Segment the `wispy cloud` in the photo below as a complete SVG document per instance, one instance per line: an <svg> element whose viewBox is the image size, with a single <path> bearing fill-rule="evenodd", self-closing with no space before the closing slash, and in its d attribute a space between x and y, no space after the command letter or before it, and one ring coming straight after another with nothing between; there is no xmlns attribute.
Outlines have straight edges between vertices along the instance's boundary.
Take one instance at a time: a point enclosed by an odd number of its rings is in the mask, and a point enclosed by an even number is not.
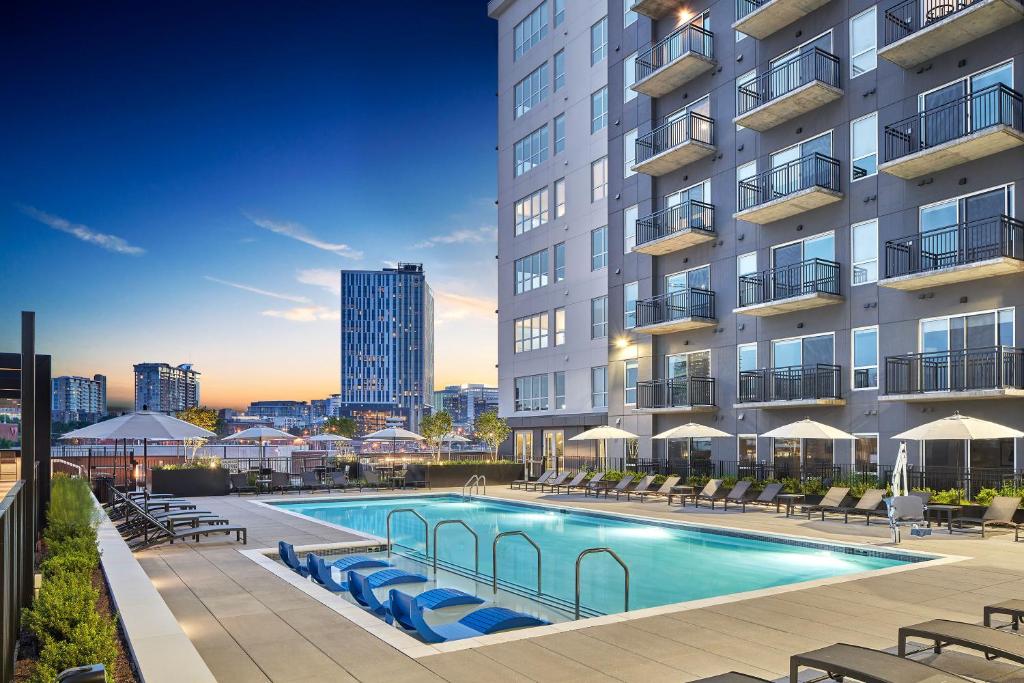
<svg viewBox="0 0 1024 683"><path fill-rule="evenodd" d="M340 296L340 274L338 270L322 269L305 269L297 272L296 277L297 281L303 284L319 287L329 292L335 296Z"/></svg>
<svg viewBox="0 0 1024 683"><path fill-rule="evenodd" d="M19 209L25 214L35 220L51 228L71 235L82 241L92 244L116 253L137 256L145 253L145 249L132 245L124 239L118 236L94 231L87 226L73 223L61 217L40 210L34 207L19 205Z"/></svg>
<svg viewBox="0 0 1024 683"><path fill-rule="evenodd" d="M299 223L275 221L246 214L246 217L256 225L271 232L299 241L315 248L333 253L339 256L354 259L362 259L362 252L351 248L348 244L330 242L320 239Z"/></svg>
<svg viewBox="0 0 1024 683"><path fill-rule="evenodd" d="M297 322L334 321L340 320L340 311L336 309L332 309L320 306L303 306L282 310L266 310L262 311L262 316L272 317Z"/></svg>
<svg viewBox="0 0 1024 683"><path fill-rule="evenodd" d="M206 275L204 279L241 290L272 298L299 303L307 303L310 301L307 297L285 294L262 289L239 283L229 281Z"/></svg>
<svg viewBox="0 0 1024 683"><path fill-rule="evenodd" d="M447 291L434 291L436 321L441 322L453 320L462 320L468 318L475 318L493 321L496 303L494 299L463 294Z"/></svg>
<svg viewBox="0 0 1024 683"><path fill-rule="evenodd" d="M497 230L493 225L472 229L458 229L446 234L435 236L422 241L414 245L415 248L429 248L441 245L464 244L483 244L493 242L497 239Z"/></svg>

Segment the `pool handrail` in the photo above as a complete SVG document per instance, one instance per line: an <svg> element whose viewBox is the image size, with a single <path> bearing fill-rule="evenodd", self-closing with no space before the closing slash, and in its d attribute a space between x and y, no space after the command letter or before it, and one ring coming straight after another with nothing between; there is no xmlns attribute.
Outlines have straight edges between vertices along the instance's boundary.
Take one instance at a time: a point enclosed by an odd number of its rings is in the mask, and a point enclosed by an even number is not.
<svg viewBox="0 0 1024 683"><path fill-rule="evenodd" d="M615 551L607 547L595 547L583 550L578 556L575 565L575 604L574 619L579 621L580 615L581 591L580 571L582 559L586 556L591 554L602 553L610 554L613 558L624 570L624 611L629 612L630 572L626 564Z"/></svg>
<svg viewBox="0 0 1024 683"><path fill-rule="evenodd" d="M394 514L401 512L407 512L411 513L421 520L424 526L424 545L425 543L424 554L425 558L429 556L429 523L422 515L412 508L397 508L392 510L387 514L386 523L387 557L390 558L392 550L391 537L391 519Z"/></svg>
<svg viewBox="0 0 1024 683"><path fill-rule="evenodd" d="M475 488L478 495L480 494L480 482L483 481L483 494L486 495L486 476L482 474L473 474L462 487L462 496L466 498L466 489L468 488L471 494Z"/></svg>
<svg viewBox="0 0 1024 683"><path fill-rule="evenodd" d="M525 532L521 530L513 530L499 533L495 537L492 544L492 590L496 595L498 588L497 553L497 548L498 542L501 538L509 536L520 536L533 546L537 554L537 587L536 591L537 595L541 595L542 582L541 578L542 574L542 554L541 549L537 543Z"/></svg>
<svg viewBox="0 0 1024 683"><path fill-rule="evenodd" d="M445 519L437 522L434 527L433 532L433 546L434 550L433 565L433 571L436 576L437 571L438 555L438 530L442 525L453 524L458 524L464 527L474 538L474 548L475 568L474 573L479 575L479 535L461 519Z"/></svg>

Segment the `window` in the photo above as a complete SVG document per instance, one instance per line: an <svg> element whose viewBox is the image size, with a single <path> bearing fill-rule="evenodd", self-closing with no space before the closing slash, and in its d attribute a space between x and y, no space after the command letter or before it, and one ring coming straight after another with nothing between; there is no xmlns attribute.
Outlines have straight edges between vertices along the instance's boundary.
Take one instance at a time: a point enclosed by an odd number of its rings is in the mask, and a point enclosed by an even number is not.
<svg viewBox="0 0 1024 683"><path fill-rule="evenodd" d="M608 94L607 87L604 87L593 93L591 97L591 130L592 134L604 129L607 125L608 103Z"/></svg>
<svg viewBox="0 0 1024 683"><path fill-rule="evenodd" d="M877 112L851 122L851 164L852 180L856 180L877 174L877 159L878 147L877 124Z"/></svg>
<svg viewBox="0 0 1024 683"><path fill-rule="evenodd" d="M633 281L624 285L623 293L624 309L624 329L633 329L637 323L637 311L636 313L638 294L638 282Z"/></svg>
<svg viewBox="0 0 1024 683"><path fill-rule="evenodd" d="M565 19L565 0L554 0L553 4L554 8L553 26L557 27L563 23Z"/></svg>
<svg viewBox="0 0 1024 683"><path fill-rule="evenodd" d="M752 161L737 167L736 176L737 174L737 207L742 206L741 197L744 193L744 189L742 183L751 179L757 174L757 161Z"/></svg>
<svg viewBox="0 0 1024 683"><path fill-rule="evenodd" d="M544 188L516 202L514 206L515 216L515 235L520 235L548 222L549 216L549 206L548 189Z"/></svg>
<svg viewBox="0 0 1024 683"><path fill-rule="evenodd" d="M515 143L514 150L514 174L517 178L546 160L548 156L548 126L544 125Z"/></svg>
<svg viewBox="0 0 1024 683"><path fill-rule="evenodd" d="M753 434L739 434L737 438L738 461L740 465L751 465L757 462L757 437Z"/></svg>
<svg viewBox="0 0 1024 683"><path fill-rule="evenodd" d="M592 189L592 202L598 201L607 197L608 181L607 164L608 160L606 156L591 163Z"/></svg>
<svg viewBox="0 0 1024 683"><path fill-rule="evenodd" d="M636 12L632 11L631 7L635 4L637 0L623 0L624 10L624 15L623 28L627 27L637 21L638 17Z"/></svg>
<svg viewBox="0 0 1024 683"><path fill-rule="evenodd" d="M756 69L752 69L736 78L737 98L736 111L738 112L742 109L741 104L744 100L744 95L740 93L741 88L745 88L748 93L757 91L755 82L757 74ZM737 131L746 129L737 123L736 128ZM750 98L749 93L745 97Z"/></svg>
<svg viewBox="0 0 1024 683"><path fill-rule="evenodd" d="M748 252L737 257L737 275L740 276L749 275L757 273L757 252Z"/></svg>
<svg viewBox="0 0 1024 683"><path fill-rule="evenodd" d="M855 471L861 473L873 473L877 472L878 460L878 447L879 437L877 433L871 434L866 434L856 433L854 444L854 463Z"/></svg>
<svg viewBox="0 0 1024 683"><path fill-rule="evenodd" d="M878 389L878 326L872 326L852 330L853 378L853 390Z"/></svg>
<svg viewBox="0 0 1024 683"><path fill-rule="evenodd" d="M565 179L562 178L555 181L554 185L555 203L555 219L560 218L564 216L566 211L566 194Z"/></svg>
<svg viewBox="0 0 1024 683"><path fill-rule="evenodd" d="M607 296L602 296L591 299L591 333L592 339L595 339L607 337Z"/></svg>
<svg viewBox="0 0 1024 683"><path fill-rule="evenodd" d="M637 402L638 360L627 360L624 364L624 403L627 405L635 405Z"/></svg>
<svg viewBox="0 0 1024 683"><path fill-rule="evenodd" d="M554 117L554 154L556 155L564 151L566 142L566 128L565 115L564 113Z"/></svg>
<svg viewBox="0 0 1024 683"><path fill-rule="evenodd" d="M815 366L819 364L834 364L834 333L823 334L775 340L771 341L772 363L772 368L782 368L808 366Z"/></svg>
<svg viewBox="0 0 1024 683"><path fill-rule="evenodd" d="M1001 346L1014 346L1014 308L1004 308L998 310L930 319L920 320L920 352L939 355L954 351L958 353ZM927 378L926 384L934 382L934 378ZM946 374L940 369L937 374Z"/></svg>
<svg viewBox="0 0 1024 683"><path fill-rule="evenodd" d="M607 225L591 231L591 269L594 271L607 267Z"/></svg>
<svg viewBox="0 0 1024 683"><path fill-rule="evenodd" d="M566 311L564 307L554 309L554 346L564 345L566 340Z"/></svg>
<svg viewBox="0 0 1024 683"><path fill-rule="evenodd" d="M850 21L850 58L851 78L861 75L876 68L876 42L877 38L876 17L876 9L873 7L854 17Z"/></svg>
<svg viewBox="0 0 1024 683"><path fill-rule="evenodd" d="M515 386L514 407L516 411L548 410L548 391L546 374L533 375L515 378Z"/></svg>
<svg viewBox="0 0 1024 683"><path fill-rule="evenodd" d="M607 52L607 41L608 37L607 26L607 17L605 17L591 27L591 64L594 65L606 58Z"/></svg>
<svg viewBox="0 0 1024 683"><path fill-rule="evenodd" d="M630 87L635 83L636 77L636 67L637 53L633 53L623 60L623 75L624 89L623 102L626 103L631 101L636 98L638 93Z"/></svg>
<svg viewBox="0 0 1024 683"><path fill-rule="evenodd" d="M547 2L543 2L514 28L514 61L519 58L546 36L548 30L547 11Z"/></svg>
<svg viewBox="0 0 1024 683"><path fill-rule="evenodd" d="M554 409L559 410L565 409L566 405L565 397L566 393L565 386L565 371L557 371L553 373L554 393Z"/></svg>
<svg viewBox="0 0 1024 683"><path fill-rule="evenodd" d="M518 294L533 290L548 284L548 255L546 249L518 259L514 262L515 278L515 292Z"/></svg>
<svg viewBox="0 0 1024 683"><path fill-rule="evenodd" d="M556 53L553 60L554 64L553 74L554 82L553 90L557 92L560 89L565 86L565 54L564 49Z"/></svg>
<svg viewBox="0 0 1024 683"><path fill-rule="evenodd" d="M851 226L852 274L854 285L876 282L878 278L878 255L877 218Z"/></svg>
<svg viewBox="0 0 1024 683"><path fill-rule="evenodd" d="M636 145L638 134L638 129L633 129L625 134L623 138L624 152L623 150L624 166L624 178L630 177L636 173L632 168L636 162Z"/></svg>
<svg viewBox="0 0 1024 683"><path fill-rule="evenodd" d="M743 344L737 346L737 354L738 372L757 370L757 343L749 343Z"/></svg>
<svg viewBox="0 0 1024 683"><path fill-rule="evenodd" d="M741 32L737 31L735 31L735 42L739 42L748 37L747 35Z"/></svg>
<svg viewBox="0 0 1024 683"><path fill-rule="evenodd" d="M566 246L564 242L556 244L553 248L554 252L554 282L560 282L566 279Z"/></svg>
<svg viewBox="0 0 1024 683"><path fill-rule="evenodd" d="M624 209L623 217L624 253L630 253L636 245L636 226L638 219L638 205L633 205Z"/></svg>
<svg viewBox="0 0 1024 683"><path fill-rule="evenodd" d="M522 116L545 99L548 94L548 66L546 62L539 67L514 86L514 117L517 118Z"/></svg>
<svg viewBox="0 0 1024 683"><path fill-rule="evenodd" d="M514 352L519 353L546 348L548 344L548 317L546 313L516 319L514 323Z"/></svg>
<svg viewBox="0 0 1024 683"><path fill-rule="evenodd" d="M607 408L607 366L591 367L591 402L593 408Z"/></svg>

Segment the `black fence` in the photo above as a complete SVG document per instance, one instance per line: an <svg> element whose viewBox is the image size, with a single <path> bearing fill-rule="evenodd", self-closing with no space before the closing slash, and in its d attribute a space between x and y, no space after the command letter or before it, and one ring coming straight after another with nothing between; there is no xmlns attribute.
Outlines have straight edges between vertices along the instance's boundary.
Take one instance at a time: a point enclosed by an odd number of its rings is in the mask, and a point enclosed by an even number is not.
<svg viewBox="0 0 1024 683"><path fill-rule="evenodd" d="M678 119L668 122L636 140L636 163L640 163L680 145L692 141L712 145L714 137L714 120L707 116L694 112L688 112Z"/></svg>
<svg viewBox="0 0 1024 683"><path fill-rule="evenodd" d="M887 394L910 394L930 392L949 392L1009 388L1024 389L1024 349L1004 346L997 346L975 349L965 349L940 352L915 353L885 358L885 390Z"/></svg>
<svg viewBox="0 0 1024 683"><path fill-rule="evenodd" d="M885 276L889 278L930 271L1003 257L1024 260L1024 222L1004 215L957 224L887 241L885 245Z"/></svg>
<svg viewBox="0 0 1024 683"><path fill-rule="evenodd" d="M840 88L840 72L839 59L834 55L818 47L776 65L769 70L738 88L738 114L742 115L773 100L783 96L811 82L818 81L836 88Z"/></svg>
<svg viewBox="0 0 1024 683"><path fill-rule="evenodd" d="M906 0L891 7L884 12L883 19L883 42L886 46L912 34L935 23L972 7L977 0L958 0L954 3L950 0Z"/></svg>
<svg viewBox="0 0 1024 683"><path fill-rule="evenodd" d="M883 135L884 158L886 162L958 139L993 126L1006 125L1018 130L1024 130L1024 101L1021 94L1002 84L996 84L971 94L962 96L884 127Z"/></svg>
<svg viewBox="0 0 1024 683"><path fill-rule="evenodd" d="M699 318L714 321L716 314L714 291L696 288L687 288L647 299L636 301L636 318L637 326L641 327L660 324L688 318Z"/></svg>
<svg viewBox="0 0 1024 683"><path fill-rule="evenodd" d="M704 233L711 236L715 235L714 218L714 206L697 200L690 200L656 212L636 221L636 244L640 245L660 239L673 234L685 231L695 231Z"/></svg>
<svg viewBox="0 0 1024 683"><path fill-rule="evenodd" d="M696 53L707 58L713 58L713 34L702 27L691 24L687 24L652 46L650 50L646 51L638 56L635 63L636 75L636 83L643 80L659 69L669 64L688 52Z"/></svg>
<svg viewBox="0 0 1024 683"><path fill-rule="evenodd" d="M677 378L637 382L637 409L656 409L699 406L716 406L716 382L712 377L689 376Z"/></svg>
<svg viewBox="0 0 1024 683"><path fill-rule="evenodd" d="M816 258L794 264L773 268L762 272L739 276L738 284L738 306L742 307L782 300L813 293L840 295L840 264L834 261Z"/></svg>
<svg viewBox="0 0 1024 683"><path fill-rule="evenodd" d="M819 153L814 153L765 171L738 183L738 210L742 211L815 187L819 187L838 192L840 188L840 165L838 159Z"/></svg>
<svg viewBox="0 0 1024 683"><path fill-rule="evenodd" d="M737 0L736 13L737 20L739 20L763 6L771 2L773 0Z"/></svg>
<svg viewBox="0 0 1024 683"><path fill-rule="evenodd" d="M32 558L34 554L34 539L31 534L33 509L24 481L16 481L0 499L0 681L14 681L15 650L19 640L21 608L31 605L33 593Z"/></svg>
<svg viewBox="0 0 1024 683"><path fill-rule="evenodd" d="M753 403L775 401L788 401L830 399L838 399L842 398L841 367L837 365L820 363L815 365L768 368L739 372L738 403Z"/></svg>

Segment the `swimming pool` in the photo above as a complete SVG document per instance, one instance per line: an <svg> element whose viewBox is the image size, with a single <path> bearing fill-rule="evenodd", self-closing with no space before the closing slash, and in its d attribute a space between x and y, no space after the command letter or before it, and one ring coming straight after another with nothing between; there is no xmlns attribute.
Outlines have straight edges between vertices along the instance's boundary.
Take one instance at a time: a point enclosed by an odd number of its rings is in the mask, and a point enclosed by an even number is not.
<svg viewBox="0 0 1024 683"><path fill-rule="evenodd" d="M542 551L542 588L545 602L570 609L574 601L576 556L586 548L611 547L630 568L630 610L634 610L900 566L933 559L927 555L758 534L731 529L606 515L582 510L448 494L426 494L325 501L271 503L274 507L371 535L385 537L387 513L398 508L412 508L429 522L432 559L434 525L443 520L460 519L477 533L480 540L480 574L492 576L492 541L499 532L523 531L535 541ZM581 601L586 615L623 611L623 571L608 554L596 554L584 560L581 572ZM527 593L536 589L537 555L525 540L514 536L501 539L497 552L499 576L504 586ZM474 567L473 537L458 525L443 526L438 534L440 563L471 575ZM397 552L424 561L424 524L411 513L397 513L392 517L391 532Z"/></svg>

